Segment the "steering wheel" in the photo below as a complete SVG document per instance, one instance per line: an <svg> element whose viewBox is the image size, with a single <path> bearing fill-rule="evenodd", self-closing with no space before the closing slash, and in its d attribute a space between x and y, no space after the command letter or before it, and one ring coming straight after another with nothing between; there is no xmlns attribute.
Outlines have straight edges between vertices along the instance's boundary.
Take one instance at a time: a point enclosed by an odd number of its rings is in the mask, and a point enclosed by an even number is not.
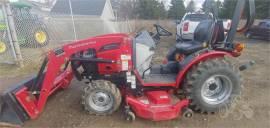
<svg viewBox="0 0 270 128"><path fill-rule="evenodd" d="M154 24L154 26L156 29L158 35L161 36L172 36L172 33L165 29L159 25L158 24Z"/></svg>

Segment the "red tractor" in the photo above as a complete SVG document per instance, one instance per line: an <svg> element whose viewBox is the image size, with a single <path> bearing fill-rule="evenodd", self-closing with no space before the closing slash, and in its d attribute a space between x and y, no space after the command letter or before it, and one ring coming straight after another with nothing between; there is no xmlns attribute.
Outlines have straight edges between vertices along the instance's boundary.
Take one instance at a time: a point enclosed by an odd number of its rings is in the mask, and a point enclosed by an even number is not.
<svg viewBox="0 0 270 128"><path fill-rule="evenodd" d="M202 21L198 26L194 34L195 39L192 41L178 43L170 49L163 65L151 66L151 62L157 43L161 36L169 36L172 34L159 25L155 25L157 32L153 34L143 30L132 37L125 34L110 34L96 37L71 43L49 52L37 76L20 84L4 93L1 99L0 121L17 124L21 124L28 119L36 119L42 112L49 96L53 94L57 90L67 88L74 76L80 81L84 81L86 85L83 90L82 99L82 103L86 111L92 114L99 115L109 115L119 109L121 103L124 104L126 120L134 120L136 116L155 121L168 120L176 118L181 114L187 117L191 117L194 110L209 113L215 112L226 107L230 104L234 96L239 95L241 88L240 74L239 71L246 68L251 64L247 64L237 68L224 58L226 56L236 57L240 56L243 49L243 44L233 43L234 38L240 18L241 13L244 9L246 0L238 1L231 28L226 36L224 30L222 20L215 19ZM254 9L254 0L248 0L249 5L249 12L248 21L244 29L246 29L253 23Z"/></svg>

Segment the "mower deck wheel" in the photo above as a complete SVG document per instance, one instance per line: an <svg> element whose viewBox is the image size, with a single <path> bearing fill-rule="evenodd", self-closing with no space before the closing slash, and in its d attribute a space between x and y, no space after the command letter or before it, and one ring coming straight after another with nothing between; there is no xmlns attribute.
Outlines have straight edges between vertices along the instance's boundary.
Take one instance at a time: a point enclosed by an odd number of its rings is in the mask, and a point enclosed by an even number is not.
<svg viewBox="0 0 270 128"><path fill-rule="evenodd" d="M89 112L90 114L101 115L109 115L116 111L119 107L122 99L119 89L117 88L115 84L111 83L110 81L100 80L95 80L97 81L92 81L89 85L84 88L84 93L82 96L82 103L83 105L85 110Z"/></svg>
<svg viewBox="0 0 270 128"><path fill-rule="evenodd" d="M126 111L125 117L126 121L132 122L136 120L136 116L135 115L132 111L128 111L127 113Z"/></svg>
<svg viewBox="0 0 270 128"><path fill-rule="evenodd" d="M184 108L182 111L182 116L185 118L192 118L194 113L193 112L190 108Z"/></svg>

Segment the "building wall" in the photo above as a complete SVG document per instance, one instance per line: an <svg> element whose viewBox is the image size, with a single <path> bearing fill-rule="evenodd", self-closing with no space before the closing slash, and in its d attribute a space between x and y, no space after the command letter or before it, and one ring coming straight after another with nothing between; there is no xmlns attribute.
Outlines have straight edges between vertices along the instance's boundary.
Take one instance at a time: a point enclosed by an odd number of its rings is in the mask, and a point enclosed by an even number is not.
<svg viewBox="0 0 270 128"><path fill-rule="evenodd" d="M103 12L101 16L101 20L102 19L104 24L106 27L105 26L104 31L109 32L114 32L112 33L119 32L118 22L117 24L116 19L116 18L114 14L114 13L110 0L106 0L106 1Z"/></svg>
<svg viewBox="0 0 270 128"><path fill-rule="evenodd" d="M101 16L102 19L107 20L115 20L115 18L112 7L110 0L106 0L106 4L105 4L103 12Z"/></svg>
<svg viewBox="0 0 270 128"><path fill-rule="evenodd" d="M76 26L73 26L73 22L70 16L58 16L56 17L52 17L45 21L45 25L46 24L51 38L50 38L52 42L56 42L60 43L63 42L68 42L76 39L75 38L74 28L76 32L77 39L85 39L90 37L99 35L104 34L116 32L112 30L114 30L115 26L108 26L111 24L109 24L105 21L99 17L87 16L74 16L74 25Z"/></svg>

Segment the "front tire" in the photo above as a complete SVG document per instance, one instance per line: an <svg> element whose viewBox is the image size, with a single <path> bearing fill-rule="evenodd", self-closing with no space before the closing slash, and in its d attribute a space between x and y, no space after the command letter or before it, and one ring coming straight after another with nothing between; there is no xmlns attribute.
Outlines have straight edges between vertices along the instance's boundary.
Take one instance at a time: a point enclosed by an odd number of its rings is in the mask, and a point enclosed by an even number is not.
<svg viewBox="0 0 270 128"><path fill-rule="evenodd" d="M240 75L239 70L233 67L234 66L223 58L218 58L220 59L209 60L202 62L195 67L188 73L184 83L184 89L189 100L191 100L191 106L194 110L199 111L203 113L212 113L224 109L230 105L234 97L240 95L241 86Z"/></svg>
<svg viewBox="0 0 270 128"><path fill-rule="evenodd" d="M116 111L119 107L121 102L121 98L122 98L119 90L116 86L116 85L108 81L102 80L98 80L91 82L89 85L84 88L84 93L82 97L82 103L84 106L85 110L89 112L90 114L101 115L109 115Z"/></svg>

